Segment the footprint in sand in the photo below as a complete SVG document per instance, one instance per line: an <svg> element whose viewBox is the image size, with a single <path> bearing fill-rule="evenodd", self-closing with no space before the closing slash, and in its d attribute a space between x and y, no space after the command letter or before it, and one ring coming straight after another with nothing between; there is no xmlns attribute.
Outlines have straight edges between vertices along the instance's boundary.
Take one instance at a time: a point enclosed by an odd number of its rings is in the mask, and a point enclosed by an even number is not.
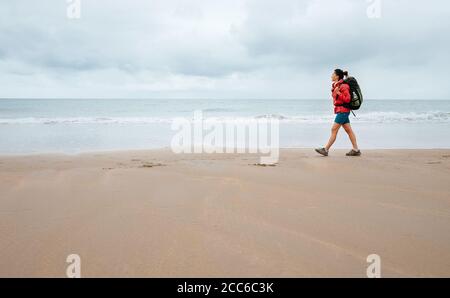
<svg viewBox="0 0 450 298"><path fill-rule="evenodd" d="M145 163L140 166L140 168L151 168L156 167L165 166L164 164L160 163L153 163L147 162L149 163Z"/></svg>
<svg viewBox="0 0 450 298"><path fill-rule="evenodd" d="M131 166L130 166L126 163L120 162L116 164L118 168L126 169L127 168L131 168Z"/></svg>
<svg viewBox="0 0 450 298"><path fill-rule="evenodd" d="M266 167L275 167L278 165L276 164L269 164L255 163L257 164L252 164L253 166Z"/></svg>

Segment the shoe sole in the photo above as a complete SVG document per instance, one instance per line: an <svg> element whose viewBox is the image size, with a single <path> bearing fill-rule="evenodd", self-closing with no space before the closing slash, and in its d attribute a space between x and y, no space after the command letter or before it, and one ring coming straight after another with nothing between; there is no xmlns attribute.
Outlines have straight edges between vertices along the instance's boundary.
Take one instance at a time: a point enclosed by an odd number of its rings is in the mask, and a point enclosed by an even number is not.
<svg viewBox="0 0 450 298"><path fill-rule="evenodd" d="M324 154L318 150L316 148L315 151L319 154L323 156L328 156L328 154Z"/></svg>

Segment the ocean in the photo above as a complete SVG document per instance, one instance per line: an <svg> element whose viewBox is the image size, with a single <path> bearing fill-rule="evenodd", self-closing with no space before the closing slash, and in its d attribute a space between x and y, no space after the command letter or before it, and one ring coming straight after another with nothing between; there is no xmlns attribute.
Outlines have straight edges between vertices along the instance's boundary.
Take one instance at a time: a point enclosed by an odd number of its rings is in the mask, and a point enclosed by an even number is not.
<svg viewBox="0 0 450 298"><path fill-rule="evenodd" d="M0 154L66 153L71 154L84 152L132 149L149 149L169 147L172 138L176 132L171 129L173 119L181 117L192 120L195 111L202 111L204 117L221 121L242 121L266 118L277 118L280 122L280 148L310 148L322 146L326 143L333 120L333 108L330 100L287 100L283 99L261 100L172 99L0 99ZM351 122L361 149L389 149L404 148L417 149L450 148L450 101L428 100L373 100L367 99L355 117L351 115ZM351 148L350 143L344 131L340 131L335 148Z"/></svg>

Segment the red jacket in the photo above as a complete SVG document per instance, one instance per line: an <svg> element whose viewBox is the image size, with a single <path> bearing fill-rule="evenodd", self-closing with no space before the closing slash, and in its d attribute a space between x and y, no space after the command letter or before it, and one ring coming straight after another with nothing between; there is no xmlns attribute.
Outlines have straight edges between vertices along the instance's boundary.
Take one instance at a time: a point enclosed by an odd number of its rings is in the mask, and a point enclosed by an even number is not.
<svg viewBox="0 0 450 298"><path fill-rule="evenodd" d="M332 93L334 108L334 112L335 114L340 113L349 113L351 110L342 106L342 104L346 103L350 103L351 99L350 92L350 88L348 84L344 84L342 79L340 81L333 83L332 88ZM337 94L337 91L340 91L340 95Z"/></svg>

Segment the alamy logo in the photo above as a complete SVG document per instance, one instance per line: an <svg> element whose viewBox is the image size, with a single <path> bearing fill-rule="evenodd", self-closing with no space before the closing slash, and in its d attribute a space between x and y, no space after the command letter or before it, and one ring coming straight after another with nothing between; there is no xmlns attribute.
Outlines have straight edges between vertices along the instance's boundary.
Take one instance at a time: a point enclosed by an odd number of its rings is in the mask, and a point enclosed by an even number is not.
<svg viewBox="0 0 450 298"><path fill-rule="evenodd" d="M77 254L71 254L67 256L66 261L69 265L66 270L66 276L69 278L80 278L81 276L81 259L79 255Z"/></svg>
<svg viewBox="0 0 450 298"><path fill-rule="evenodd" d="M371 254L366 258L367 263L371 263L370 264L367 269L366 273L368 278L381 278L381 259L379 255L375 254Z"/></svg>
<svg viewBox="0 0 450 298"><path fill-rule="evenodd" d="M274 164L278 162L279 158L279 120L271 117L258 119L230 120L203 119L202 111L194 111L194 119L178 118L172 122L172 130L178 131L171 140L171 148L174 153L230 153L247 153L260 154L260 164Z"/></svg>
<svg viewBox="0 0 450 298"><path fill-rule="evenodd" d="M367 17L371 19L377 19L381 18L382 14L382 0L366 0L369 4L368 8L367 9Z"/></svg>
<svg viewBox="0 0 450 298"><path fill-rule="evenodd" d="M72 19L80 19L81 17L81 0L67 0L67 4L68 3L66 14L67 12L67 18Z"/></svg>

